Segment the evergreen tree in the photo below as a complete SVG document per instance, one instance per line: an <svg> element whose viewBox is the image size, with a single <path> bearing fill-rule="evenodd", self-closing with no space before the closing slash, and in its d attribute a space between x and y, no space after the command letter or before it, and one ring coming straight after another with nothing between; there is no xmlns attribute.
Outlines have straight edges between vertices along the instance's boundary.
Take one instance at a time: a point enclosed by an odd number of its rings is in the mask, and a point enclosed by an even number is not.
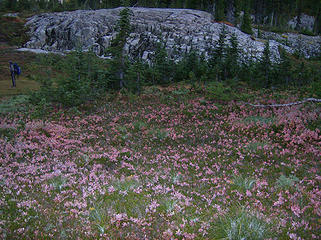
<svg viewBox="0 0 321 240"><path fill-rule="evenodd" d="M252 28L251 25L251 20L249 12L247 5L244 10L244 13L241 26L241 31L243 31L245 33L249 34L253 34Z"/></svg>
<svg viewBox="0 0 321 240"><path fill-rule="evenodd" d="M222 24L220 32L218 42L217 40L216 48L214 52L214 57L215 55L216 62L222 62L224 60L226 44L225 42L227 35L226 27L225 24Z"/></svg>
<svg viewBox="0 0 321 240"><path fill-rule="evenodd" d="M70 1L65 1L63 2L64 8L64 9L69 10L74 10L78 9L78 1L76 0L68 0Z"/></svg>
<svg viewBox="0 0 321 240"><path fill-rule="evenodd" d="M236 25L240 23L240 19L241 5L241 0L234 0L234 10L235 8L234 12L235 22L234 21L235 25Z"/></svg>
<svg viewBox="0 0 321 240"><path fill-rule="evenodd" d="M186 8L193 9L198 9L200 5L199 6L199 1L197 0L187 0L187 4Z"/></svg>
<svg viewBox="0 0 321 240"><path fill-rule="evenodd" d="M291 75L292 75L291 71L292 67L292 63L288 54L284 49L280 49L280 62L278 66L278 71L277 78L275 78L279 81L275 83L278 84L284 84L288 87L291 82Z"/></svg>
<svg viewBox="0 0 321 240"><path fill-rule="evenodd" d="M121 6L128 7L130 6L130 1L128 0L122 0L121 1L120 0Z"/></svg>
<svg viewBox="0 0 321 240"><path fill-rule="evenodd" d="M166 50L164 45L160 43L159 43L155 52L155 58L154 58L152 67L153 69L153 84L167 84L171 81L173 73L173 69L174 63L169 58Z"/></svg>
<svg viewBox="0 0 321 240"><path fill-rule="evenodd" d="M212 71L215 75L215 79L219 81L223 80L225 76L225 67L224 63L226 55L226 44L225 42L227 34L226 27L223 23L221 29L221 30L218 41L217 41L215 49L213 50L211 54L211 58L209 60L209 64L212 69Z"/></svg>
<svg viewBox="0 0 321 240"><path fill-rule="evenodd" d="M303 4L302 0L298 0L297 7L297 23L295 28L296 30L300 30L301 24L301 19Z"/></svg>
<svg viewBox="0 0 321 240"><path fill-rule="evenodd" d="M317 4L318 12L317 10L317 15L314 25L314 31L316 34L320 34L321 32L321 1Z"/></svg>
<svg viewBox="0 0 321 240"><path fill-rule="evenodd" d="M233 33L229 41L230 41L230 45L227 49L227 54L225 64L226 74L226 78L235 78L238 72L238 68L239 50L237 37L235 33Z"/></svg>
<svg viewBox="0 0 321 240"><path fill-rule="evenodd" d="M267 40L265 44L265 45L262 58L261 59L259 65L259 73L261 77L261 83L267 88L271 86L271 82L270 73L272 69L271 59L270 61L271 56L269 40Z"/></svg>
<svg viewBox="0 0 321 240"><path fill-rule="evenodd" d="M224 10L225 12L225 1L223 0L217 0L216 2L215 13L215 17L216 21L221 21L225 20L225 15Z"/></svg>
<svg viewBox="0 0 321 240"><path fill-rule="evenodd" d="M18 9L18 1L16 0L4 0L2 4L5 7L2 7L6 10L15 11Z"/></svg>
<svg viewBox="0 0 321 240"><path fill-rule="evenodd" d="M128 70L127 68L125 79L126 77L126 82L127 86L126 87L130 92L140 94L141 92L141 88L144 82L144 76L145 66L141 60L139 59L136 60L136 61L130 64L129 65Z"/></svg>
<svg viewBox="0 0 321 240"><path fill-rule="evenodd" d="M131 30L130 23L130 11L128 8L124 8L124 9L120 11L120 18L118 22L118 27L119 31L116 37L111 43L111 47L106 51L111 54L113 58L112 63L113 68L115 72L116 78L117 79L114 79L119 81L119 87L122 88L126 86L124 75L126 70L127 61L124 50L124 47L126 43L127 37L128 37Z"/></svg>

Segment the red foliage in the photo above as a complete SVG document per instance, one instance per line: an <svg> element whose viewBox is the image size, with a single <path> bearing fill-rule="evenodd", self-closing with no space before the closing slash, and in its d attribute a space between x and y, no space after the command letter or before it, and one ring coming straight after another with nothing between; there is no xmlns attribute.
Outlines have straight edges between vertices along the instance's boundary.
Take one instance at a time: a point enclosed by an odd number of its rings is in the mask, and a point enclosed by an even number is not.
<svg viewBox="0 0 321 240"><path fill-rule="evenodd" d="M213 23L223 23L229 26L234 27L236 26L230 22L226 21L213 21Z"/></svg>

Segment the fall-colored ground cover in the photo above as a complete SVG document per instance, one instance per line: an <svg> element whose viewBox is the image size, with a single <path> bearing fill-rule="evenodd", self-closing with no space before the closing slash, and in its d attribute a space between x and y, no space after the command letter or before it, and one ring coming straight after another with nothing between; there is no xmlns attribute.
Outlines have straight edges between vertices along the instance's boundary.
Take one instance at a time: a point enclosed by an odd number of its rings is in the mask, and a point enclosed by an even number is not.
<svg viewBox="0 0 321 240"><path fill-rule="evenodd" d="M0 117L0 234L2 239L242 239L318 239L320 231L321 200L320 173L321 140L320 129L320 105L313 103L276 109L254 108L238 102L218 103L205 100L201 94L179 91L165 92L155 90L135 99L106 102L90 105L86 110L69 110L55 109L42 120L31 118L33 109L2 113ZM256 100L265 103L276 103L272 95L264 95ZM292 101L298 98L284 96L277 101L283 103Z"/></svg>

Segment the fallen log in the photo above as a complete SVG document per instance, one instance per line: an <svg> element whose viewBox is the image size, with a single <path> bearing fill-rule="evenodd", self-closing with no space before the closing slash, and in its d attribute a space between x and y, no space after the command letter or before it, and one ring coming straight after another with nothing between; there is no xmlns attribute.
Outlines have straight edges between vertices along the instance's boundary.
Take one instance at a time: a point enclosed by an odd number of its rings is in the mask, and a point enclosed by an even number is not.
<svg viewBox="0 0 321 240"><path fill-rule="evenodd" d="M255 107L283 107L297 105L302 104L306 102L321 102L321 99L311 98L308 98L304 99L304 100L291 103L283 104L271 104L267 105L261 104L257 104L245 103L248 105Z"/></svg>

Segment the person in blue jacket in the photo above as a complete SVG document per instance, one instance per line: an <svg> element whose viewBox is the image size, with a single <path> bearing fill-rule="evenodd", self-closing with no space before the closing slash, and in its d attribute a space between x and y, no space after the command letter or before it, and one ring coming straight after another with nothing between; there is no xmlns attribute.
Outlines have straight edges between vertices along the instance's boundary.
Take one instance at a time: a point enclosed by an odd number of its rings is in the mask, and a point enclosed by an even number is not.
<svg viewBox="0 0 321 240"><path fill-rule="evenodd" d="M11 75L12 83L12 87L16 87L15 74L14 64L10 61L9 64L11 65L9 66Z"/></svg>

